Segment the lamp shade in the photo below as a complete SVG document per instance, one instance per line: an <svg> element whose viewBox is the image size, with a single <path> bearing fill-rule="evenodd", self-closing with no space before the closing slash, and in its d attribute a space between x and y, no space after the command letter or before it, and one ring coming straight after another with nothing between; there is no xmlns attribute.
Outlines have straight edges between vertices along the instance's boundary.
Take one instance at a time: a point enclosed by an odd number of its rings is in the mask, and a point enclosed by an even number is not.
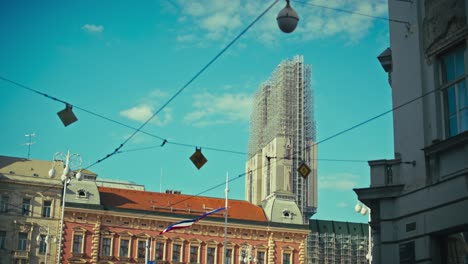
<svg viewBox="0 0 468 264"><path fill-rule="evenodd" d="M77 172L75 176L78 181L81 181L83 178L81 170Z"/></svg>
<svg viewBox="0 0 468 264"><path fill-rule="evenodd" d="M285 33L290 33L294 31L297 26L299 19L299 17L296 11L290 6L289 1L287 1L287 4L285 8L284 8L278 13L277 18L277 22L280 29L282 31Z"/></svg>
<svg viewBox="0 0 468 264"><path fill-rule="evenodd" d="M358 202L355 207L355 211L358 213L361 211L362 207L360 203Z"/></svg>
<svg viewBox="0 0 468 264"><path fill-rule="evenodd" d="M51 177L51 178L55 176L55 169L53 168L51 169L50 169L48 173L49 177Z"/></svg>

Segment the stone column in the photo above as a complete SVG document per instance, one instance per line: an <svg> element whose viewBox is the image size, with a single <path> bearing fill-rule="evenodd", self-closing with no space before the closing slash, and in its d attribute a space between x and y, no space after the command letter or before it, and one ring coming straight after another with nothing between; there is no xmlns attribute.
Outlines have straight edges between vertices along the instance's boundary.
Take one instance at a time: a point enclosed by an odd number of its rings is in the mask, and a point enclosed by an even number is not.
<svg viewBox="0 0 468 264"><path fill-rule="evenodd" d="M306 240L302 240L301 244L300 242L299 251L299 262L300 264L304 264L305 262L305 245L304 241Z"/></svg>
<svg viewBox="0 0 468 264"><path fill-rule="evenodd" d="M94 234L93 235L92 239L91 256L91 263L97 263L98 261L99 254L100 236L101 217L99 216L98 215L96 222L96 223L93 229Z"/></svg>
<svg viewBox="0 0 468 264"><path fill-rule="evenodd" d="M273 233L270 233L269 239L268 242L268 264L275 264L275 244L274 240Z"/></svg>

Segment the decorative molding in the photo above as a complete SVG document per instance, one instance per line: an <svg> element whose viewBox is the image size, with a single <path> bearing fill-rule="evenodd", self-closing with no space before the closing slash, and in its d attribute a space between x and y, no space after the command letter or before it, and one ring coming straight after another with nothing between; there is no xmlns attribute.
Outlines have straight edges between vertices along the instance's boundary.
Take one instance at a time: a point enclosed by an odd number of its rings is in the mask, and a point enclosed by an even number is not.
<svg viewBox="0 0 468 264"><path fill-rule="evenodd" d="M465 36L467 32L466 17L464 4L465 0L433 0L431 1L425 1L425 16L422 25L422 37L426 57L430 57L443 50L452 43L459 40Z"/></svg>
<svg viewBox="0 0 468 264"><path fill-rule="evenodd" d="M124 231L120 232L117 234L121 237L133 237L133 234L131 232L127 231Z"/></svg>
<svg viewBox="0 0 468 264"><path fill-rule="evenodd" d="M98 214L97 219L97 220L93 229L94 233L92 239L92 251L91 255L92 263L97 263L98 259L98 253L100 242L100 235L101 221L100 223L101 218Z"/></svg>

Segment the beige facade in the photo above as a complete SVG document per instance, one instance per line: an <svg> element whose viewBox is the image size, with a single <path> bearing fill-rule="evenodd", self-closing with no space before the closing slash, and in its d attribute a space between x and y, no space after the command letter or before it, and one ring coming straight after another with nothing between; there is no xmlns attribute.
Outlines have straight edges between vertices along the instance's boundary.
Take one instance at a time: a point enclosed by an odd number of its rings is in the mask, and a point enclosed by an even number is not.
<svg viewBox="0 0 468 264"><path fill-rule="evenodd" d="M0 263L56 263L57 251L58 250L56 240L58 234L61 211L62 182L57 176L53 178L49 177L49 171L54 165L56 170L60 169L61 164L45 161L0 156L0 244Z"/></svg>

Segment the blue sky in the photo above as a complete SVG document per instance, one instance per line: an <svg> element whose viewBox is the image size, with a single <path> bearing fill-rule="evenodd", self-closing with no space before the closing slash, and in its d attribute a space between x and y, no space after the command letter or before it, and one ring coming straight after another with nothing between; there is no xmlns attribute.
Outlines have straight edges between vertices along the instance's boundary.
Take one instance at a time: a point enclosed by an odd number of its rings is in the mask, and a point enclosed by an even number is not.
<svg viewBox="0 0 468 264"><path fill-rule="evenodd" d="M172 96L273 1L215 1L162 0L137 2L119 1L0 1L0 75L27 86L130 126L137 127ZM391 92L386 75L376 58L389 44L387 21L291 2L301 19L295 33L282 34L276 26L276 15L286 4L281 1L224 54L165 108L143 130L172 142L244 152L247 147L251 98L260 84L267 79L280 60L303 54L307 64L312 64L312 85L315 96L315 114L319 141L391 108ZM56 115L65 105L0 80L0 111L4 125L0 137L0 155L27 157L26 134L36 132L30 158L50 160L55 152L69 150L82 156L86 167L118 147L133 131L74 108L79 121L65 128ZM174 189L186 194L196 194L223 182L227 171L232 179L238 177L230 186L230 197L236 199L244 198L244 181L245 155L202 149L209 162L198 171L188 159L196 148L171 144L144 150L132 150L161 145L161 140L139 133L122 148L123 153L115 155L90 169L103 178L129 180L144 185L151 191ZM369 186L369 168L366 162L341 162L319 161L319 209L315 218L365 222L367 218L356 214L353 208L357 200L352 188ZM392 115L386 116L319 145L319 159L366 160L393 158ZM386 17L386 0L318 0L314 4ZM221 187L203 194L208 196L223 197L225 188Z"/></svg>

